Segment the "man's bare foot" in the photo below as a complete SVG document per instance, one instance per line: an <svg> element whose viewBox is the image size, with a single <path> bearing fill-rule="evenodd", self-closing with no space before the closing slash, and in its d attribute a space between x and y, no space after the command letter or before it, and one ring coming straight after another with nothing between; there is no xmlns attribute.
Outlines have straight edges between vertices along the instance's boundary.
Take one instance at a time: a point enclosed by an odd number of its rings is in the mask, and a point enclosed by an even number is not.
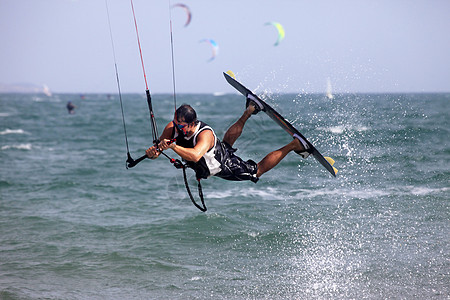
<svg viewBox="0 0 450 300"><path fill-rule="evenodd" d="M246 113L250 114L254 114L253 113L255 110L256 109L255 104L253 101L250 101L250 102L246 109Z"/></svg>

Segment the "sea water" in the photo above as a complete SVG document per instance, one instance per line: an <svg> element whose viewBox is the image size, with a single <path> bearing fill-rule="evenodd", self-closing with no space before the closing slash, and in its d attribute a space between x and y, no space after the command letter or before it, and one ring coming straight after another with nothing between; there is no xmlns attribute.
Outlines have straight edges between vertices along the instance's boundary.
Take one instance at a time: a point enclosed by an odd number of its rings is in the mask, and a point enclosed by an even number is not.
<svg viewBox="0 0 450 300"><path fill-rule="evenodd" d="M339 172L335 179L313 158L303 159L293 152L258 182L229 182L215 177L202 181L208 211L204 214L194 207L187 196L181 171L173 167L167 159L145 160L132 169L126 169L126 146L118 96L57 94L50 97L30 94L0 94L0 299L450 299L450 182L450 94L341 94L330 100L319 94L263 95L264 99L296 126L324 156L332 157ZM220 138L245 109L245 99L235 94L215 95L177 95L177 104L190 103L197 111L199 118L213 127ZM291 141L291 137L261 112L249 120L242 135L235 145L239 156L258 161L268 153ZM145 93L123 95L125 121L130 152L135 159L153 144ZM159 132L173 117L173 98L169 95L152 95ZM65 106L69 100L76 105L75 114L68 114ZM193 175L190 169L188 175L194 196L198 199ZM169 149L166 154L178 158Z"/></svg>

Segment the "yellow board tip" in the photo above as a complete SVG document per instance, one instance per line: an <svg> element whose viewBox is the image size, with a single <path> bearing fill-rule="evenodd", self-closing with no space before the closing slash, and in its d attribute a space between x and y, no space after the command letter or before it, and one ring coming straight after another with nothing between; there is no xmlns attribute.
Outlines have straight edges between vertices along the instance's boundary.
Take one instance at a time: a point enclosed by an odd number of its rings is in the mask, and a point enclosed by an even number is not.
<svg viewBox="0 0 450 300"><path fill-rule="evenodd" d="M230 70L229 70L225 73L227 74L231 77L235 79L236 79L235 76L235 74Z"/></svg>
<svg viewBox="0 0 450 300"><path fill-rule="evenodd" d="M332 158L328 157L324 157L329 163L332 167L333 166L335 162Z"/></svg>
<svg viewBox="0 0 450 300"><path fill-rule="evenodd" d="M335 162L332 158L328 157L324 157L328 162L331 166L333 166ZM334 167L332 167L334 172L334 176L335 175L338 173L338 169L337 169Z"/></svg>
<svg viewBox="0 0 450 300"><path fill-rule="evenodd" d="M335 173L335 176L338 172L338 169L334 167L333 168L333 169Z"/></svg>

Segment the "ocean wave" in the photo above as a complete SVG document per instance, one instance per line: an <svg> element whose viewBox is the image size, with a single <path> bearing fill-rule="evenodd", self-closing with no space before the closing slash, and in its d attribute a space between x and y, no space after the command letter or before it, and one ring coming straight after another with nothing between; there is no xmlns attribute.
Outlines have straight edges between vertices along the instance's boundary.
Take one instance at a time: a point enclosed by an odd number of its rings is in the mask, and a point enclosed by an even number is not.
<svg viewBox="0 0 450 300"><path fill-rule="evenodd" d="M334 134L342 134L346 131L351 131L362 132L370 130L370 128L362 125L358 126L348 125L350 126L344 125L336 125L338 126L323 127L319 127L318 129L323 131L330 132Z"/></svg>
<svg viewBox="0 0 450 300"><path fill-rule="evenodd" d="M219 190L211 188L204 188L205 200L213 200L239 197L244 199L255 198L263 200L277 200L281 201L289 199L311 199L324 198L331 199L335 198L348 199L374 199L393 196L419 196L444 193L450 190L448 187L438 188L432 188L420 186L391 187L380 189L375 187L369 188L360 188L351 186L347 188L332 188L328 187L307 189L303 188L295 189L288 191L283 187L274 187L272 186L259 188L253 187L250 188L244 185L230 189L223 189ZM186 198L184 187L180 187L180 194L181 198ZM197 190L192 193L196 196Z"/></svg>
<svg viewBox="0 0 450 300"><path fill-rule="evenodd" d="M415 187L411 186L409 187L405 187L406 190L409 191L410 194L420 196L438 193L450 191L450 188L446 187L441 188L437 188L419 187Z"/></svg>
<svg viewBox="0 0 450 300"><path fill-rule="evenodd" d="M238 195L243 198L252 197L256 197L260 198L264 200L283 200L283 190L272 187L267 187L262 189L254 188L248 188L248 186L244 186L239 189L226 190L214 191L208 192L208 198L213 199L221 199L230 197L234 197Z"/></svg>
<svg viewBox="0 0 450 300"><path fill-rule="evenodd" d="M13 134L29 134L22 129L7 129L9 128L5 129L4 131L0 131L0 135Z"/></svg>
<svg viewBox="0 0 450 300"><path fill-rule="evenodd" d="M447 192L450 188L437 188L419 187L405 187L400 189L396 187L381 189L374 188L370 189L364 188L359 189L353 188L345 188L331 189L327 188L313 189L295 189L287 193L284 188L268 187L263 189L249 188L244 187L240 189L213 191L205 191L205 198L210 199L222 199L232 197L238 195L243 198L255 197L264 200L286 200L287 198L294 199L303 198L301 199L328 198L337 198L370 199L393 196L421 195L438 194L443 192Z"/></svg>
<svg viewBox="0 0 450 300"><path fill-rule="evenodd" d="M384 190L370 189L372 190L363 189L359 190L350 188L351 189L332 189L324 188L322 189L301 189L292 191L291 194L293 198L311 198L322 197L326 196L329 197L346 196L346 197L362 199L376 198L390 195L389 191Z"/></svg>
<svg viewBox="0 0 450 300"><path fill-rule="evenodd" d="M17 149L18 150L30 150L32 149L32 145L30 144L17 144L13 145L6 145L1 147L1 150Z"/></svg>
<svg viewBox="0 0 450 300"><path fill-rule="evenodd" d="M43 97L39 96L35 96L31 98L34 102L47 103L58 103L62 102L59 96L53 96L49 97L47 96Z"/></svg>
<svg viewBox="0 0 450 300"><path fill-rule="evenodd" d="M440 188L433 188L413 186L405 186L404 188L392 187L393 188L379 189L374 188L370 189L356 189L352 188L348 189L329 189L325 188L321 189L302 189L294 190L290 193L292 198L304 198L329 197L333 197L344 196L348 198L363 199L368 199L392 196L405 196L409 195L420 196L432 194L436 194L443 193L447 192L450 188L446 187Z"/></svg>

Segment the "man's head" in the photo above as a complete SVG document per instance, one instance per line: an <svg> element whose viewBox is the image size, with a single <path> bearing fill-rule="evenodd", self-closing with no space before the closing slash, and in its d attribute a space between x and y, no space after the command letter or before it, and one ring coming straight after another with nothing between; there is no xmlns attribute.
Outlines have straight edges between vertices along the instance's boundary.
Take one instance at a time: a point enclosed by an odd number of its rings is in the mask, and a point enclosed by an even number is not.
<svg viewBox="0 0 450 300"><path fill-rule="evenodd" d="M190 105L184 104L183 104L176 110L174 119L174 123L178 130L184 132L184 134L186 134L191 131L192 131L194 127L198 124L197 116L195 111Z"/></svg>
<svg viewBox="0 0 450 300"><path fill-rule="evenodd" d="M195 111L191 106L187 104L183 104L176 110L175 117L176 121L181 122L187 123L187 124L191 125L191 123L194 123L194 125L198 123L197 118L196 112Z"/></svg>

